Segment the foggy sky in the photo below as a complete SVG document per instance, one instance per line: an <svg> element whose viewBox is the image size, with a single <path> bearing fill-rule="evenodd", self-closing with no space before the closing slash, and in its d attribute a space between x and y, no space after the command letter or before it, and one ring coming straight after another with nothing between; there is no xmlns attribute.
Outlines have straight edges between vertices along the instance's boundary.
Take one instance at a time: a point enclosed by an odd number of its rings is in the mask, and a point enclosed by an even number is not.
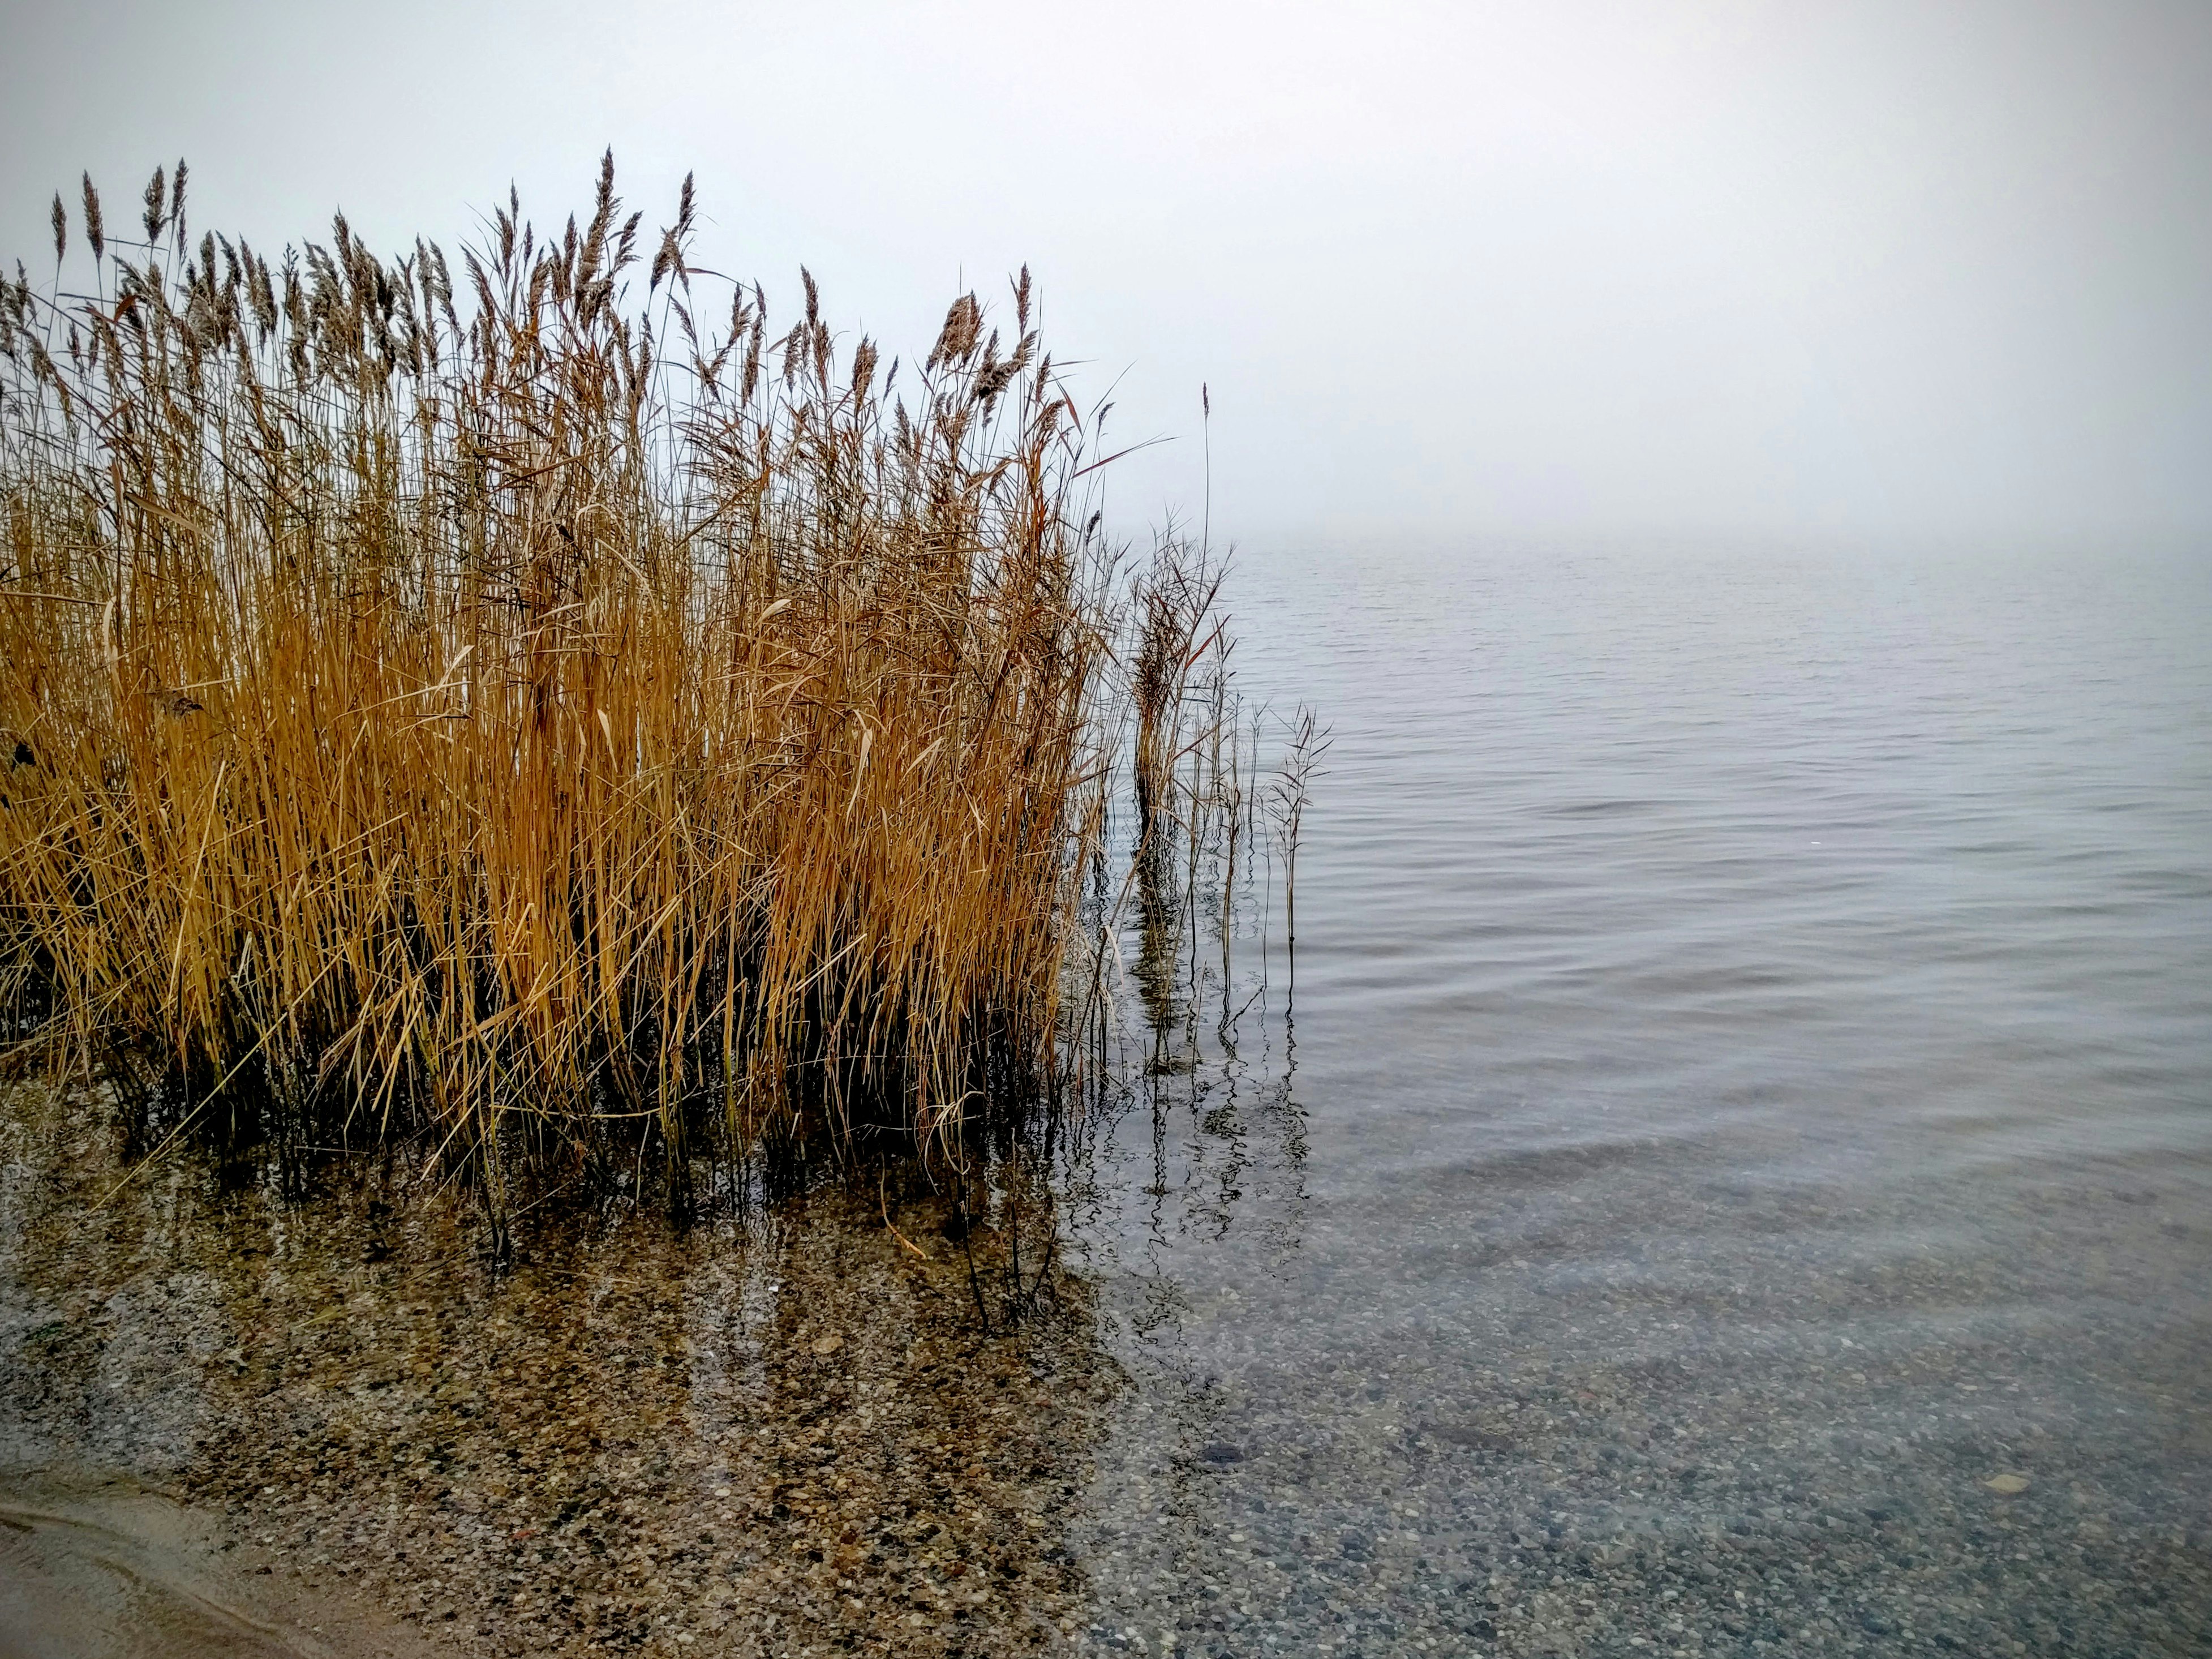
<svg viewBox="0 0 2212 1659"><path fill-rule="evenodd" d="M1213 528L1251 544L1353 534L1516 538L1745 536L1848 545L1895 539L2212 537L2212 7L2199 4L1638 3L1304 4L708 4L440 6L93 3L16 11L1 74L0 248L50 264L46 203L88 167L125 221L153 166L190 157L193 228L241 230L261 246L325 234L335 206L379 248L468 239L513 180L543 224L586 205L599 150L613 145L626 198L665 222L684 171L696 169L707 222L696 262L760 281L787 322L807 264L834 322L899 351L925 350L961 285L994 300L1024 260L1044 293L1047 340L1093 398L1116 382L1115 434L1173 440L1118 465L1111 503L1127 532L1203 504L1199 386L1211 383Z"/></svg>

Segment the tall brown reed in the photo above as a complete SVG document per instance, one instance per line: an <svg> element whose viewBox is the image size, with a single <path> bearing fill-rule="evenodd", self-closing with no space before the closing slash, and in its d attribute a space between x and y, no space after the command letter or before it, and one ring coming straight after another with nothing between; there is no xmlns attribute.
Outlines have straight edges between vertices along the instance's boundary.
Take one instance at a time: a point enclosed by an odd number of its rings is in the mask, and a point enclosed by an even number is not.
<svg viewBox="0 0 2212 1659"><path fill-rule="evenodd" d="M983 1095L1049 1074L1075 877L1098 843L1126 692L1114 567L1089 507L1090 431L1040 349L1025 270L1002 336L972 293L954 301L933 349L903 373L866 338L842 349L805 276L804 311L772 330L763 295L691 269L692 187L657 239L617 200L610 157L589 213L541 239L511 198L457 266L431 241L381 260L337 219L331 239L270 260L221 235L185 240L184 167L148 188L143 244L118 242L87 179L82 217L100 276L88 295L0 283L0 958L18 1020L51 1053L149 1054L198 1103L253 1098L276 1123L319 1136L426 1129L499 1186L514 1155L624 1161L647 1133L678 1159L694 1139L890 1128L929 1143ZM1190 653L1197 630L1183 594L1166 628L1163 659Z"/></svg>

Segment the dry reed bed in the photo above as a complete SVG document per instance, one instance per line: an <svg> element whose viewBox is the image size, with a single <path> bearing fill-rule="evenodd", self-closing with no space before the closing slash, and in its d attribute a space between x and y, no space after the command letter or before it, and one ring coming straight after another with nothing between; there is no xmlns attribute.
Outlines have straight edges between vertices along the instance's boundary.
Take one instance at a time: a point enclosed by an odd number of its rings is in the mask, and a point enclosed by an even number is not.
<svg viewBox="0 0 2212 1659"><path fill-rule="evenodd" d="M1183 698L1214 586L1201 575L1129 593L1091 511L1092 432L1039 349L1026 271L1014 284L1006 337L963 295L927 357L901 372L865 339L841 350L806 277L804 314L772 331L762 292L691 270L692 188L657 239L617 202L610 159L585 222L541 241L513 199L456 264L431 242L381 261L346 228L271 264L242 242L186 234L184 167L146 192L141 241L108 238L89 179L76 221L55 201L56 283L35 292L20 267L0 308L0 953L17 1036L75 1064L151 1058L194 1114L228 1113L300 1138L427 1133L498 1188L515 1158L626 1167L646 1138L679 1161L692 1145L884 1125L928 1143L977 1099L1035 1088L1054 1072L1079 879L1099 847L1139 659L1145 814L1173 778ZM89 294L66 292L74 242L99 273Z"/></svg>

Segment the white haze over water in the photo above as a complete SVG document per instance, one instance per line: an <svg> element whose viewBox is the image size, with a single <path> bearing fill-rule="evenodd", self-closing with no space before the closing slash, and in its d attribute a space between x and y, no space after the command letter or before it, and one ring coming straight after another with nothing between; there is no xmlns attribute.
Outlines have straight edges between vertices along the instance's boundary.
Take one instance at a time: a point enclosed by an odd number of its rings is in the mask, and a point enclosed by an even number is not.
<svg viewBox="0 0 2212 1659"><path fill-rule="evenodd" d="M2197 4L1600 3L1310 5L707 4L331 7L95 3L15 9L4 60L0 245L41 268L49 196L88 167L125 224L152 166L190 156L193 226L240 230L264 246L325 232L334 206L378 247L469 237L512 179L544 220L585 204L600 148L614 146L628 198L659 222L695 167L708 216L700 259L767 284L774 316L795 311L802 260L823 283L831 315L904 352L926 348L951 295L1031 264L1047 299L1048 343L1085 360L1079 387L1097 396L1117 379L1115 434L1170 439L1116 471L1112 504L1127 530L1204 501L1198 388L1212 385L1213 529L1250 543L1340 537L1735 538L1850 545L1876 540L2205 540L2212 519L2212 7Z"/></svg>

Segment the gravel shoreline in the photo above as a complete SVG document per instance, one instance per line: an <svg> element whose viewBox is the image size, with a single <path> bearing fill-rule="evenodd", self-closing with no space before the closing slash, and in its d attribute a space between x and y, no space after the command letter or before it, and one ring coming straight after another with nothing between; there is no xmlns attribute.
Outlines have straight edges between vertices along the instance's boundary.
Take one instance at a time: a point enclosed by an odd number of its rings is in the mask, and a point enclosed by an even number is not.
<svg viewBox="0 0 2212 1659"><path fill-rule="evenodd" d="M835 1191L750 1225L674 1231L657 1219L529 1234L510 1268L487 1267L465 1206L431 1194L391 1204L362 1171L341 1172L304 1213L257 1189L222 1195L189 1158L145 1176L103 1214L90 1205L115 1172L99 1130L17 1117L9 1124L0 1347L18 1356L0 1385L0 1483L57 1466L117 1470L175 1489L243 1551L304 1586L370 1601L455 1654L868 1651L921 1655L1032 1653L1063 1644L1084 1585L1062 1543L1105 1410L1123 1384L1097 1346L1082 1285L1008 1335L979 1336L960 1252L927 1199L890 1212L914 1247Z"/></svg>

